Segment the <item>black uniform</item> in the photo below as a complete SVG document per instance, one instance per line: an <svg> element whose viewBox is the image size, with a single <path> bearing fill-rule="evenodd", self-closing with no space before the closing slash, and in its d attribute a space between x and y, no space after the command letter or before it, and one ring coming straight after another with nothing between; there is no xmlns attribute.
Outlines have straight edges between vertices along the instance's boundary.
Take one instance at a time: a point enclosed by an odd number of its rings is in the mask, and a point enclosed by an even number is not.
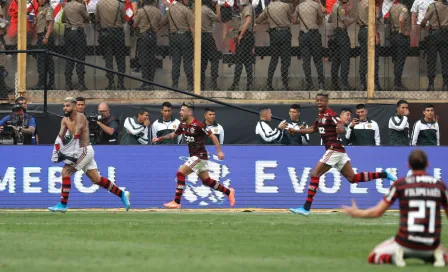
<svg viewBox="0 0 448 272"><path fill-rule="evenodd" d="M318 74L319 89L324 89L324 84L323 63L322 58L323 54L322 41L322 37L319 32L319 28L322 24L324 13L321 9L321 5L313 0L305 0L298 5L293 15L294 19L292 20L300 22L299 45L303 62L303 67L306 79L306 89L309 90L313 89L313 86L311 74L311 59L312 57Z"/></svg>
<svg viewBox="0 0 448 272"><path fill-rule="evenodd" d="M334 33L332 39L332 44L331 48L332 52L332 60L331 71L333 90L340 90L339 81L339 69L340 69L342 88L344 90L353 90L353 88L349 86L348 81L348 77L350 66L350 54L351 48L350 39L347 32L347 28L350 23L347 15L347 11L343 4L337 2L333 7L333 9L328 21L330 23L334 22Z"/></svg>
<svg viewBox="0 0 448 272"><path fill-rule="evenodd" d="M448 4L444 4L444 2L437 2L430 5L424 18L424 22L429 21L431 25L431 30L429 34L427 57L427 74L429 82L428 91L434 91L434 81L436 74L436 69L437 53L439 53L441 58L443 81L442 91L448 91Z"/></svg>
<svg viewBox="0 0 448 272"><path fill-rule="evenodd" d="M216 42L212 34L214 23L218 21L218 19L216 15L209 6L203 4L201 12L202 12L202 28L201 51L202 56L201 65L201 89L203 90L206 88L205 83L205 73L209 60L211 64L211 82L210 87L213 91L217 89L218 68L219 62L219 53L216 46Z"/></svg>
<svg viewBox="0 0 448 272"><path fill-rule="evenodd" d="M174 88L178 88L180 73L180 67L183 57L183 64L188 83L188 90L192 92L194 81L193 69L194 43L190 27L194 25L194 16L192 10L180 2L175 2L169 6L165 16L162 22L162 26L169 22L170 36L170 48L172 56L172 85Z"/></svg>
<svg viewBox="0 0 448 272"><path fill-rule="evenodd" d="M35 19L37 30L37 37L38 39L36 45L36 49L46 49L50 51L55 51L55 44L53 36L51 35L48 37L46 36L48 28L48 24L51 22L54 22L54 12L50 5L47 4L43 6L39 6L38 13ZM45 54L37 54L37 68L39 75L39 79L38 83L33 89L44 89L44 83L46 80L44 72L45 72ZM47 56L48 62L48 73L49 77L48 84L48 89L54 89L55 77L55 70L53 58L51 56ZM44 40L47 40L47 45L43 44Z"/></svg>
<svg viewBox="0 0 448 272"><path fill-rule="evenodd" d="M106 68L113 69L113 59L114 55L119 72L125 73L125 56L126 58L125 35L123 30L124 16L123 4L115 0L102 0L97 3L96 19L101 28L99 34L99 44L103 51ZM108 79L109 83L106 89L115 89L114 80L114 74L107 72L106 75ZM118 89L125 89L124 84L124 76L118 76Z"/></svg>
<svg viewBox="0 0 448 272"><path fill-rule="evenodd" d="M293 11L290 4L279 1L275 1L270 3L268 7L260 14L256 21L258 23L267 20L269 24L270 44L271 57L268 70L267 89L269 90L273 90L272 81L278 62L280 56L281 59L281 74L284 90L288 90L288 72L291 61L291 55L290 51L291 47L291 38L292 38L290 30L291 20Z"/></svg>
<svg viewBox="0 0 448 272"><path fill-rule="evenodd" d="M134 25L139 27L140 33L137 44L138 48L138 60L141 68L142 74L142 78L149 81L154 81L155 71L156 73L155 60L156 62L155 56L157 45L157 37L156 32L161 21L162 16L160 10L154 6L145 4L143 8L138 9L136 16L135 15ZM153 89L152 85L147 83L143 83L138 89Z"/></svg>
<svg viewBox="0 0 448 272"><path fill-rule="evenodd" d="M246 86L246 90L251 90L253 85L253 61L252 50L255 44L255 39L253 31L254 21L254 10L251 4L247 4L249 5L240 6L240 11L241 21L239 30L238 35L240 35L244 25L248 17L250 17L251 23L247 28L242 37L239 43L237 42L236 50L235 55L235 71L233 84L229 90L234 90L238 89L238 86L243 67L244 66L246 71L247 79Z"/></svg>
<svg viewBox="0 0 448 272"><path fill-rule="evenodd" d="M392 31L390 41L393 52L394 68L394 80L395 90L400 91L405 91L408 89L403 86L401 80L406 59L407 56L410 49L410 40L409 36L410 30L410 18L408 10L406 6L402 4L398 3L392 6L390 10L391 30ZM405 20L405 25L403 31L400 27L400 23L399 21L401 15Z"/></svg>
<svg viewBox="0 0 448 272"><path fill-rule="evenodd" d="M86 36L84 30L84 24L90 20L90 18L87 12L85 5L75 1L71 1L65 5L63 9L62 21L66 26L64 37L65 45L69 50L67 50L67 54L69 57L84 61L86 56L87 44ZM73 90L72 81L72 75L75 64L74 61L66 60L65 72L66 82L66 90ZM77 62L76 67L76 71L78 78L80 90L86 90L84 77L85 73L85 68L83 64Z"/></svg>

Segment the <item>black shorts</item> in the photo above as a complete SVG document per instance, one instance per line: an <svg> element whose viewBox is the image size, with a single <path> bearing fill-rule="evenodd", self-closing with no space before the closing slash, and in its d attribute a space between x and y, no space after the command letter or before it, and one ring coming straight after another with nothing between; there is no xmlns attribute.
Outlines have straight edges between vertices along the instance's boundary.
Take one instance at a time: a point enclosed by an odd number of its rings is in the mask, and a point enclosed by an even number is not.
<svg viewBox="0 0 448 272"><path fill-rule="evenodd" d="M225 23L231 21L232 19L233 12L232 11L232 7L228 7L222 6L220 7L221 13L221 19L223 23Z"/></svg>

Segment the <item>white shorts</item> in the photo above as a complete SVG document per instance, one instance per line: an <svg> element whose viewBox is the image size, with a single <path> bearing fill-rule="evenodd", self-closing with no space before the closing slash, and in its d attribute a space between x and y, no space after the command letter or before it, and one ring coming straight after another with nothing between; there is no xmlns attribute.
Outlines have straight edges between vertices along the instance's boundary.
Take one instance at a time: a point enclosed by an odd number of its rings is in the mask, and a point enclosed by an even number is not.
<svg viewBox="0 0 448 272"><path fill-rule="evenodd" d="M338 170L339 171L343 170L342 169L345 165L350 159L346 153L339 152L332 150L327 150L323 157L319 161L334 168Z"/></svg>
<svg viewBox="0 0 448 272"><path fill-rule="evenodd" d="M77 155L78 155L78 159L76 163L72 165L78 171L82 170L85 172L98 168L96 163L94 159L94 152L93 148L90 144L89 146L80 148Z"/></svg>
<svg viewBox="0 0 448 272"><path fill-rule="evenodd" d="M379 259L382 254L392 255L393 259L396 251L399 247L403 248L403 252L404 254L403 258L416 258L421 259L426 261L430 261L434 254L434 250L417 250L401 246L401 245L396 242L394 237L387 240L376 246L371 254L375 254L374 263L379 263ZM442 245L439 246L443 247Z"/></svg>
<svg viewBox="0 0 448 272"><path fill-rule="evenodd" d="M209 170L208 165L208 160L204 160L199 158L196 156L192 156L183 164L187 166L188 166L194 173L199 174L205 171L207 171Z"/></svg>

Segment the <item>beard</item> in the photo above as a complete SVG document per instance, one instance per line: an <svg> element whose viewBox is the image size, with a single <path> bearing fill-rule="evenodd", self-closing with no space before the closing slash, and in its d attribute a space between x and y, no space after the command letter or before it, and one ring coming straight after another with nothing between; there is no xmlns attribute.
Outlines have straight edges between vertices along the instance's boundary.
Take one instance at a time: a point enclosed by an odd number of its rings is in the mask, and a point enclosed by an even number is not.
<svg viewBox="0 0 448 272"><path fill-rule="evenodd" d="M73 110L69 112L64 112L64 116L67 117L68 117L72 114Z"/></svg>

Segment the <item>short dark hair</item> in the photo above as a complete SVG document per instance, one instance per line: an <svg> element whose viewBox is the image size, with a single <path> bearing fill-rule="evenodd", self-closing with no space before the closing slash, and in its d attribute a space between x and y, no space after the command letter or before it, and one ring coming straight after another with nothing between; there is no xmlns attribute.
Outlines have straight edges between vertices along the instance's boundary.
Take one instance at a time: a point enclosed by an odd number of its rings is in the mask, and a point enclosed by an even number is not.
<svg viewBox="0 0 448 272"><path fill-rule="evenodd" d="M167 101L162 104L162 110L164 107L171 108L172 108L172 104L169 102Z"/></svg>
<svg viewBox="0 0 448 272"><path fill-rule="evenodd" d="M416 149L418 150L415 150L410 153L408 161L410 166L412 170L425 170L428 164L428 158L426 153L422 150Z"/></svg>
<svg viewBox="0 0 448 272"><path fill-rule="evenodd" d="M424 110L428 109L429 108L434 108L433 104L427 104L424 106Z"/></svg>
<svg viewBox="0 0 448 272"><path fill-rule="evenodd" d="M264 106L260 108L259 113L260 113L266 110L269 110L271 108L268 106Z"/></svg>
<svg viewBox="0 0 448 272"><path fill-rule="evenodd" d="M215 109L210 107L206 107L204 111L204 113L211 112L215 112Z"/></svg>
<svg viewBox="0 0 448 272"><path fill-rule="evenodd" d="M26 98L22 96L18 97L15 99L15 102L16 104L20 102L21 101L26 101Z"/></svg>
<svg viewBox="0 0 448 272"><path fill-rule="evenodd" d="M77 101L75 102L85 102L85 98L81 97L77 97L75 100Z"/></svg>
<svg viewBox="0 0 448 272"><path fill-rule="evenodd" d="M329 95L325 93L318 93L316 96L316 97L321 96L322 96L328 99L329 97Z"/></svg>
<svg viewBox="0 0 448 272"><path fill-rule="evenodd" d="M399 100L396 105L397 105L397 108L401 106L399 105L406 104L410 104L405 100Z"/></svg>
<svg viewBox="0 0 448 272"><path fill-rule="evenodd" d="M301 109L301 108L299 104L292 104L290 107L290 109L294 109L298 111L299 113Z"/></svg>
<svg viewBox="0 0 448 272"><path fill-rule="evenodd" d="M362 109L366 109L366 105L364 104L359 104L356 106L356 110Z"/></svg>
<svg viewBox="0 0 448 272"><path fill-rule="evenodd" d="M142 115L146 112L148 112L148 116L149 114L149 110L148 110L145 108L138 108L137 111L137 117L140 115Z"/></svg>
<svg viewBox="0 0 448 272"><path fill-rule="evenodd" d="M352 110L348 108L342 108L340 112L341 113L348 112L352 113Z"/></svg>

